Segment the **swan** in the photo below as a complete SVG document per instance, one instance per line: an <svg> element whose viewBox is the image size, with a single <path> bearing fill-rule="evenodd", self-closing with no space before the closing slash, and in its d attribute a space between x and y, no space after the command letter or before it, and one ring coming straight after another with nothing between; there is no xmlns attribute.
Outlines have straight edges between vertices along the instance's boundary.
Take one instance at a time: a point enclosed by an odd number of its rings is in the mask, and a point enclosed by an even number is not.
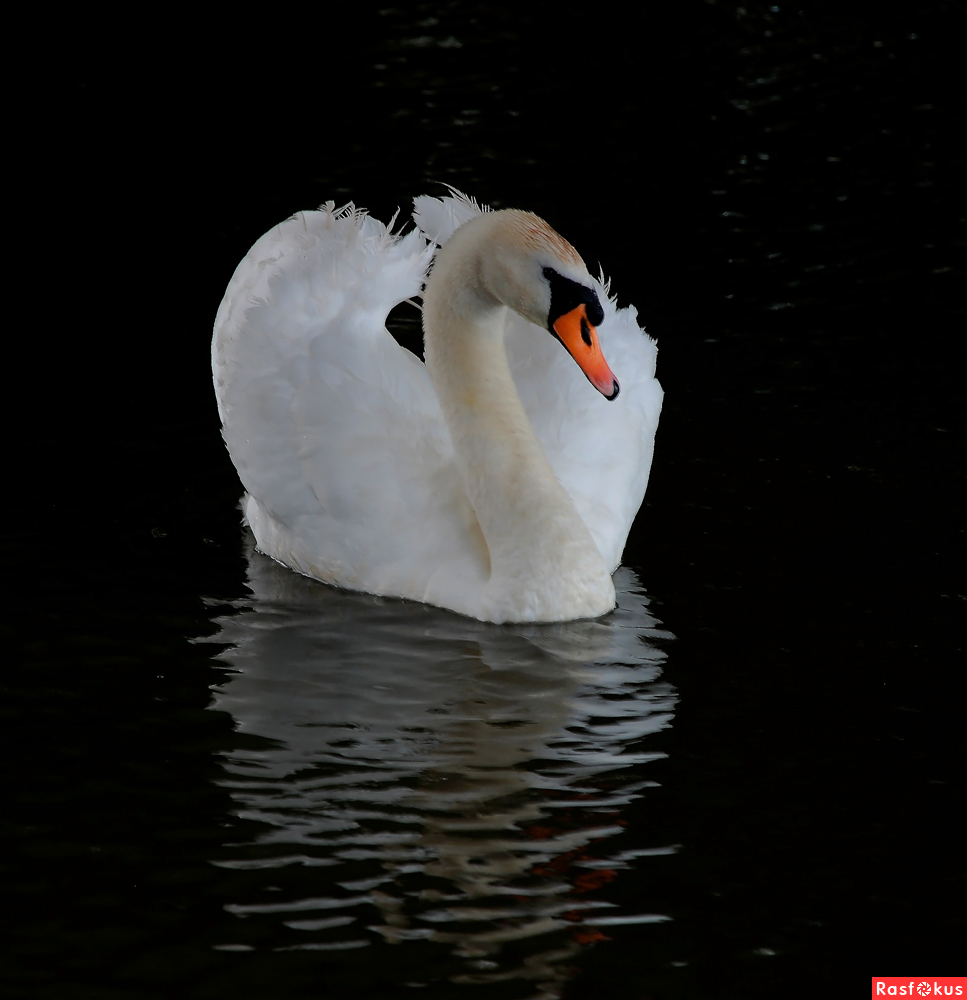
<svg viewBox="0 0 967 1000"><path fill-rule="evenodd" d="M235 270L217 314L212 347L213 378L224 440L246 492L241 505L260 551L301 573L337 587L428 603L488 622L549 622L598 617L616 605L612 576L646 489L662 395L655 373L656 345L638 325L633 307L618 309L603 278L593 279L575 249L538 216L517 210L492 211L452 188L449 196L415 198L414 231L401 235L351 204L298 213L260 238ZM396 343L384 325L389 309L422 293L425 363Z"/></svg>

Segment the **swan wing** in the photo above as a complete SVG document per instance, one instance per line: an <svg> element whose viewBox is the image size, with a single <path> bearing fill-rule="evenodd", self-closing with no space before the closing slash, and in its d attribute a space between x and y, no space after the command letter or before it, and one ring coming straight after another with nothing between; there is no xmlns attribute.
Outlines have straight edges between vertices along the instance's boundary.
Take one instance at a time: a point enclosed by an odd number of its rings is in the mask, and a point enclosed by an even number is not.
<svg viewBox="0 0 967 1000"><path fill-rule="evenodd" d="M451 195L440 198L425 195L414 198L413 220L429 242L442 246L458 227L482 213L490 211L489 206L481 206L475 199L448 185Z"/></svg>
<svg viewBox="0 0 967 1000"><path fill-rule="evenodd" d="M301 212L263 236L238 266L218 312L213 343L213 374L225 441L247 492L245 512L261 550L309 576L348 588L426 601L428 588L470 586L487 567L473 513L464 494L435 390L422 361L396 343L384 326L391 307L420 292L433 251L418 231L401 238L352 205L336 211L331 201L314 212Z"/></svg>
<svg viewBox="0 0 967 1000"><path fill-rule="evenodd" d="M620 383L622 389L616 400L608 401L590 385L578 367L549 333L509 310L506 345L509 362L524 407L556 475L579 511L608 567L617 568L631 525L644 497L652 462L655 435L662 402L662 389L655 377L657 346L639 325L635 307L619 308L603 276L594 282L606 317L597 330L602 349ZM451 187L451 195L438 199L426 195L415 199L413 217L427 239L442 245L462 223L489 209Z"/></svg>
<svg viewBox="0 0 967 1000"><path fill-rule="evenodd" d="M630 528L644 497L652 462L655 433L662 402L662 390L655 377L656 343L639 328L634 307L619 309L607 293L607 283L598 280L597 289L606 317L597 329L602 350L622 387L617 399L609 401L593 388L575 363L547 332L512 314L507 339L508 358L523 404L557 477L574 502L605 561L612 570L618 566Z"/></svg>

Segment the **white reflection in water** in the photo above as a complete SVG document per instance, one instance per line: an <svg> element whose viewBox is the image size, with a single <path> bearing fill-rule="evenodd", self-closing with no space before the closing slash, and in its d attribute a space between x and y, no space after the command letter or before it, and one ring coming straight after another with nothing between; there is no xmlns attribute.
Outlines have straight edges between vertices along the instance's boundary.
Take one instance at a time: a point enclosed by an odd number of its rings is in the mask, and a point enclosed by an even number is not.
<svg viewBox="0 0 967 1000"><path fill-rule="evenodd" d="M235 751L225 759L226 781L241 817L262 824L255 841L227 845L216 866L252 871L304 866L306 892L227 901L229 913L279 922L279 949L345 950L381 941L428 940L447 944L469 966L456 982L490 982L516 977L532 979L545 997L557 997L563 976L554 965L600 935L595 926L659 921L662 915L621 911L592 894L639 858L674 850L660 845L629 849L620 810L650 784L640 766L664 754L650 745L654 733L670 724L675 690L660 678L663 655L652 640L669 636L657 629L633 572L623 568L616 576L619 609L603 620L548 625L494 626L430 607L338 591L294 574L252 551L248 560L252 598L237 602L235 614L222 618L215 641L232 644L221 656L236 671L217 689L213 708L231 713L240 731L275 741L270 749ZM532 938L534 949L525 960L501 961L502 944Z"/></svg>

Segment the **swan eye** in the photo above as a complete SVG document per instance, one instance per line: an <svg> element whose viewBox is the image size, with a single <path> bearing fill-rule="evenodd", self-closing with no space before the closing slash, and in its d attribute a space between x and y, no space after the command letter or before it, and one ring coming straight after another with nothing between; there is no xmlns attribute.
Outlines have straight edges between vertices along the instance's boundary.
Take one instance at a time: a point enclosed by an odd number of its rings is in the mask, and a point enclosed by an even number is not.
<svg viewBox="0 0 967 1000"><path fill-rule="evenodd" d="M588 322L593 326L598 326L603 322L604 314L596 291L573 280L565 277L549 267L544 267L542 274L549 283L551 292L551 304L548 317L548 330L554 334L554 324L561 317L583 304L585 308Z"/></svg>

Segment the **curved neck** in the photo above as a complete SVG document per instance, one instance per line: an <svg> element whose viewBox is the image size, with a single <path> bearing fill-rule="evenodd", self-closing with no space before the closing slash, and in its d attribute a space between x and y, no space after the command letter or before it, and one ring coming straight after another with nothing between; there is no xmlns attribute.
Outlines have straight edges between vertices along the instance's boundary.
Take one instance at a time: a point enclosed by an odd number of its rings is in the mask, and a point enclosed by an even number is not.
<svg viewBox="0 0 967 1000"><path fill-rule="evenodd" d="M513 380L504 345L507 309L482 283L479 264L482 240L457 240L461 231L439 252L424 293L425 362L436 386L466 490L489 550L491 565L490 589L511 601L535 603L534 621L602 614L613 606L613 588L607 568L574 504L557 479L530 424Z"/></svg>

